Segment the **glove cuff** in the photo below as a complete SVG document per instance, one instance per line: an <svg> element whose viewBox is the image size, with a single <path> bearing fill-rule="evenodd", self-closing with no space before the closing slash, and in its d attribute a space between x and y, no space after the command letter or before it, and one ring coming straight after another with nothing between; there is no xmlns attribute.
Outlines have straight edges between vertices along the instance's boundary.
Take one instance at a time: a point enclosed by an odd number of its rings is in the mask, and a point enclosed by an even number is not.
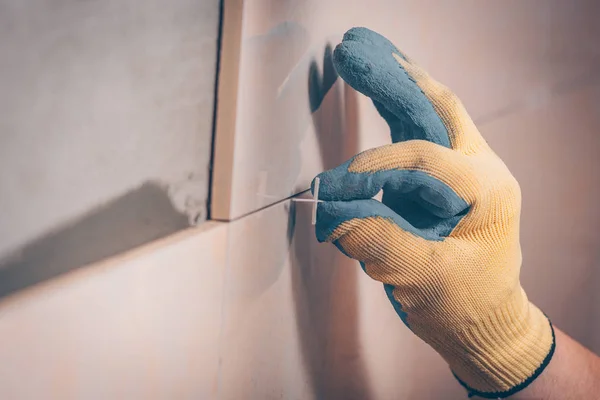
<svg viewBox="0 0 600 400"><path fill-rule="evenodd" d="M437 344L441 354L448 362L455 376L471 397L475 395L485 398L497 399L507 397L525 388L540 375L552 358L555 347L554 333L551 322L537 307L528 301L525 292L521 291L514 299L495 310L489 317L474 325L449 334L444 340Z"/></svg>

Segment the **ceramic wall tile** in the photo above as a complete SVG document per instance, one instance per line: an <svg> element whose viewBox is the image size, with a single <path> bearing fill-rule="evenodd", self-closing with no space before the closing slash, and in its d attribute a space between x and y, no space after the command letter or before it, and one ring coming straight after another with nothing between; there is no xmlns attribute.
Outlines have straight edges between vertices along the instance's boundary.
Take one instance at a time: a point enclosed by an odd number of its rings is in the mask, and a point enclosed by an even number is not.
<svg viewBox="0 0 600 400"><path fill-rule="evenodd" d="M224 312L220 399L390 399L462 399L465 395L439 356L410 332L396 315L380 284L367 277L357 263L340 254L333 245L316 243L314 228L310 223L311 206L303 202L294 206L286 201L230 223L229 268L225 281Z"/></svg>
<svg viewBox="0 0 600 400"><path fill-rule="evenodd" d="M221 308L222 280L226 259L226 226L210 222L197 229L191 229L103 263L91 266L3 300L0 306L0 389L0 398L8 400L63 399L216 399L218 388L219 338Z"/></svg>
<svg viewBox="0 0 600 400"><path fill-rule="evenodd" d="M388 142L387 128L379 119L370 103L336 81L330 61L331 48L339 42L344 31L353 26L366 26L384 34L427 69L432 75L458 93L476 121L483 124L554 96L574 90L595 77L600 66L600 48L594 45L600 36L600 27L595 21L600 5L592 0L526 2L515 0L500 2L436 2L378 0L368 4L360 0L328 1L225 0L223 35L212 202L212 218L227 220L234 219L276 202L307 188L314 175L333 163L327 147L351 147L354 152Z"/></svg>
<svg viewBox="0 0 600 400"><path fill-rule="evenodd" d="M595 294L598 290L598 269L600 241L597 228L600 223L600 211L597 206L600 195L600 135L600 84L595 84L511 115L484 126L481 130L492 147L505 162L521 185L522 195L521 237L523 256L522 281L529 295L555 322L561 328L588 346L593 346L600 332L594 323L598 300Z"/></svg>

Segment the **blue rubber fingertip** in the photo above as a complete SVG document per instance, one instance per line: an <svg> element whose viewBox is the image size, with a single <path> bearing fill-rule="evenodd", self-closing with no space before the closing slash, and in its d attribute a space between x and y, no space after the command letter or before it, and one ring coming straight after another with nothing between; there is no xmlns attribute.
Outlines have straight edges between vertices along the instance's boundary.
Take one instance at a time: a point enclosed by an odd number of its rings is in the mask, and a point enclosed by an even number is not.
<svg viewBox="0 0 600 400"><path fill-rule="evenodd" d="M373 178L369 176L370 174L360 174L349 172L348 169L354 158L353 158L338 166L328 171L326 171L318 175L320 180L319 199L326 201L339 201L344 200L367 199L371 198L377 194L381 188L374 185ZM311 191L314 185L314 179L311 185Z"/></svg>
<svg viewBox="0 0 600 400"><path fill-rule="evenodd" d="M343 37L343 41L354 41L372 46L377 46L386 49L390 52L397 54L405 60L407 60L404 54L390 41L386 38L380 34L369 29L365 27L354 27L349 30L345 33Z"/></svg>
<svg viewBox="0 0 600 400"><path fill-rule="evenodd" d="M336 71L351 87L378 102L395 117L384 116L390 125L392 138L394 142L416 139L427 140L446 147L451 147L447 129L428 98L392 55L393 52L402 55L386 38L366 28L353 28L347 34L348 38L336 47L333 57Z"/></svg>

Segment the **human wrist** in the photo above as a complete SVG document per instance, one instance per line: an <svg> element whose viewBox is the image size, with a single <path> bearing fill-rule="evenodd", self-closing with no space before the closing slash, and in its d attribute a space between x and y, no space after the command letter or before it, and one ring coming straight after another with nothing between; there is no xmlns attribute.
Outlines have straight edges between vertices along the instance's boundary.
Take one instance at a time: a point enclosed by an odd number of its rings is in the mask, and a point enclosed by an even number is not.
<svg viewBox="0 0 600 400"><path fill-rule="evenodd" d="M528 301L523 291L519 290L514 296L475 323L467 325L461 329L431 338L430 343L447 361L455 376L471 395L494 399L507 397L525 388L540 375L553 356L555 344L554 332L550 321L537 307Z"/></svg>

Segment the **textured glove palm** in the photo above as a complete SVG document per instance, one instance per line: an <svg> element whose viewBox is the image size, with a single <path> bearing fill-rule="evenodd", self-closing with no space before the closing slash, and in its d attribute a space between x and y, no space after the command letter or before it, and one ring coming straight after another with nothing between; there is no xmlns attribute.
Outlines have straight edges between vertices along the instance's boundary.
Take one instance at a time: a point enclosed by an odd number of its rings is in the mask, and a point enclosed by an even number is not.
<svg viewBox="0 0 600 400"><path fill-rule="evenodd" d="M343 253L359 261L369 276L383 283L387 294L399 315L412 331L441 354L469 393L491 398L505 397L523 388L541 372L552 356L554 340L551 324L541 311L529 302L519 280L521 257L519 238L520 194L519 185L504 164L483 139L457 97L445 87L432 79L383 37L365 28L354 28L346 33L343 41L333 53L336 70L349 85L371 98L380 113L390 125L393 144L363 152L335 169L320 174L321 186L316 231L319 241L333 242ZM371 199L382 189L384 194L382 202Z"/></svg>

